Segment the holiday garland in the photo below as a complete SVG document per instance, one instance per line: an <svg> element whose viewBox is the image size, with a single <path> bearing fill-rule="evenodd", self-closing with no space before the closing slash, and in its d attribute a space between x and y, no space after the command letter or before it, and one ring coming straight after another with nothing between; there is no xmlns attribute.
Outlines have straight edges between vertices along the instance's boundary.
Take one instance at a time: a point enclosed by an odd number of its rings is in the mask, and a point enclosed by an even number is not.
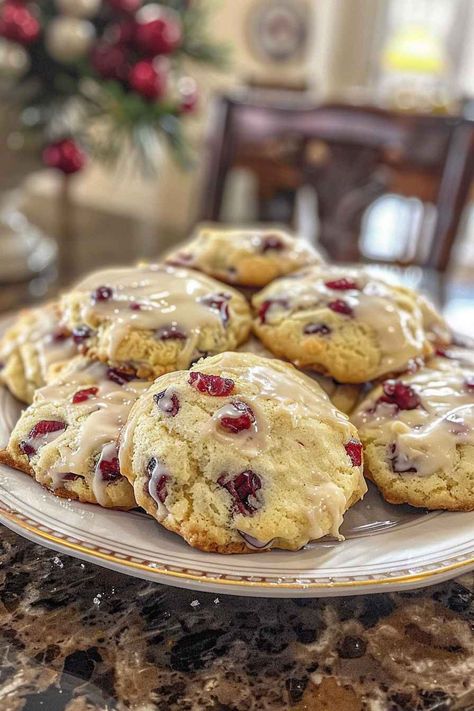
<svg viewBox="0 0 474 711"><path fill-rule="evenodd" d="M207 39L204 32L206 8L197 0L164 0L160 3L137 0L0 0L0 92L20 107L24 130L39 132L44 141L43 160L47 164L69 175L82 169L89 151L103 158L116 157L125 142L132 143L145 163L151 152L151 141L164 136L180 160L186 161L187 154L182 125L182 118L196 110L198 97L196 82L187 73L188 60L222 66L225 51ZM101 120L101 131L89 131L96 118Z"/></svg>

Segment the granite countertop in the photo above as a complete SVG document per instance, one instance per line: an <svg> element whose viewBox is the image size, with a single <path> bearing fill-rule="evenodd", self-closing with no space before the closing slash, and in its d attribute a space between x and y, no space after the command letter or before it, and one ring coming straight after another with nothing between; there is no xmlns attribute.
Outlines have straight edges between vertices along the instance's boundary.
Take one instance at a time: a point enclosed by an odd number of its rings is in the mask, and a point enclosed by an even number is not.
<svg viewBox="0 0 474 711"><path fill-rule="evenodd" d="M298 711L437 711L474 709L474 574L421 591L326 600L267 600L200 594L145 582L97 567L35 545L0 526L0 652L0 711L162 711L187 710L250 711L268 709L294 709Z"/></svg>

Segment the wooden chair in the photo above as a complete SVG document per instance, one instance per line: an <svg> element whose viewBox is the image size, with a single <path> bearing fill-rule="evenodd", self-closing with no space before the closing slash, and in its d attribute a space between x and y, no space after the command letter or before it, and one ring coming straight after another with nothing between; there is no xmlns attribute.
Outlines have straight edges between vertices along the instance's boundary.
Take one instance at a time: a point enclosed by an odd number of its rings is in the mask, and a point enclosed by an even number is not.
<svg viewBox="0 0 474 711"><path fill-rule="evenodd" d="M218 221L227 177L233 168L244 167L256 174L258 189L259 219L273 219L269 207L276 196L287 203L286 220L291 223L295 205L294 197L300 187L311 185L317 193L320 241L333 260L340 261L358 261L362 258L360 236L367 209L380 197L389 194L416 198L424 204L433 206L429 212L429 225L425 218L412 228L404 250L395 259L398 264L417 264L442 272L446 270L468 196L474 168L474 123L461 117L401 114L370 107L334 104L314 105L303 99L262 100L249 93L246 98L220 97L217 101L209 139L207 170L201 206L201 219Z"/></svg>

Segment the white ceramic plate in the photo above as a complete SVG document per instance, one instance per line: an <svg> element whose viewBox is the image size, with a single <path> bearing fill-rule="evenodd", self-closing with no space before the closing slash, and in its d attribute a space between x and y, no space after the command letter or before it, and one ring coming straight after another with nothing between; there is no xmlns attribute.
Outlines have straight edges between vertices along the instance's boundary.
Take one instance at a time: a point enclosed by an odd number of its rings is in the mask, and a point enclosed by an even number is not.
<svg viewBox="0 0 474 711"><path fill-rule="evenodd" d="M372 487L365 499L348 512L342 530L347 539L343 542L325 541L312 544L297 552L273 551L264 554L227 556L196 551L177 536L160 527L154 520L139 512L120 512L56 498L29 477L8 467L0 465L0 521L13 530L35 542L123 573L167 584L196 590L252 596L281 597L336 596L415 588L439 582L474 568L474 513L426 513L407 507L397 507L384 503L377 491ZM21 409L20 405L4 388L0 388L0 445L4 445Z"/></svg>

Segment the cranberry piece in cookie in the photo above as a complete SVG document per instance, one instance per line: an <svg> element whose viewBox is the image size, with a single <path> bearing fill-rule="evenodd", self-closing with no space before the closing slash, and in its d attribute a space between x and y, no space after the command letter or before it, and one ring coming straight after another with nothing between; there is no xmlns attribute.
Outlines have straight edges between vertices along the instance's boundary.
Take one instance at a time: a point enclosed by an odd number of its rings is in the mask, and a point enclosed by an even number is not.
<svg viewBox="0 0 474 711"><path fill-rule="evenodd" d="M188 381L190 385L199 391L206 394L217 397L224 397L229 395L233 392L234 386L234 381L229 378L223 378L219 376L206 374L195 371L190 373Z"/></svg>
<svg viewBox="0 0 474 711"><path fill-rule="evenodd" d="M348 455L351 460L353 466L360 466L362 463L362 445L359 441L355 440L350 440L345 446L346 451Z"/></svg>
<svg viewBox="0 0 474 711"><path fill-rule="evenodd" d="M163 412L173 417L177 415L180 409L179 399L176 393L169 394L167 390L164 390L154 395L154 399L159 409Z"/></svg>
<svg viewBox="0 0 474 711"><path fill-rule="evenodd" d="M78 345L82 344L82 343L92 336L92 331L88 326L82 325L75 328L72 332L72 338L74 342Z"/></svg>
<svg viewBox="0 0 474 711"><path fill-rule="evenodd" d="M268 235L263 237L261 241L261 249L262 253L266 253L266 252L271 250L276 251L282 251L285 247L284 243L278 236L274 235Z"/></svg>
<svg viewBox="0 0 474 711"><path fill-rule="evenodd" d="M150 477L150 481L148 486L151 496L163 504L168 496L167 485L170 478L168 474L164 472L163 466L160 463L155 457L152 457L147 464L147 473Z"/></svg>
<svg viewBox="0 0 474 711"><path fill-rule="evenodd" d="M185 340L187 337L185 333L175 324L170 324L159 329L156 333L157 338L162 341L173 340Z"/></svg>
<svg viewBox="0 0 474 711"><path fill-rule="evenodd" d="M353 314L353 310L351 306L345 301L341 299L337 299L328 303L328 308L335 312L343 315L352 316Z"/></svg>
<svg viewBox="0 0 474 711"><path fill-rule="evenodd" d="M225 414L218 419L221 427L229 432L236 434L240 432L251 428L255 421L255 415L251 408L244 402L238 401L234 401L229 406Z"/></svg>
<svg viewBox="0 0 474 711"><path fill-rule="evenodd" d="M92 294L92 299L94 303L105 302L111 300L113 296L113 291L111 287L105 286L99 286Z"/></svg>
<svg viewBox="0 0 474 711"><path fill-rule="evenodd" d="M133 371L129 371L118 368L113 368L111 367L107 369L107 378L118 385L122 386L129 382L133 381L136 377L136 373Z"/></svg>
<svg viewBox="0 0 474 711"><path fill-rule="evenodd" d="M401 381L397 380L388 380L383 383L383 390L384 394L377 401L396 405L399 410L410 410L415 409L421 405L421 400L417 392L410 386L405 384Z"/></svg>
<svg viewBox="0 0 474 711"><path fill-rule="evenodd" d="M74 404L78 404L84 402L97 395L99 388L97 387L84 388L86 389L79 390L73 395L72 402Z"/></svg>
<svg viewBox="0 0 474 711"><path fill-rule="evenodd" d="M287 300L283 299L270 299L272 300L267 300L263 302L260 306L258 310L258 316L261 323L266 323L266 319L268 311L275 306L280 306L283 308L288 308L288 304Z"/></svg>
<svg viewBox="0 0 474 711"><path fill-rule="evenodd" d="M218 484L227 490L232 497L234 505L239 513L243 515L251 515L256 512L259 506L259 502L257 498L257 493L262 487L260 478L251 470L246 470L231 479L225 474L221 475L218 480Z"/></svg>
<svg viewBox="0 0 474 711"><path fill-rule="evenodd" d="M309 323L304 327L303 332L306 335L327 335L331 333L331 329L326 325L322 323Z"/></svg>
<svg viewBox="0 0 474 711"><path fill-rule="evenodd" d="M345 278L339 278L341 279L330 280L325 282L325 287L335 290L358 290L359 287L355 281Z"/></svg>
<svg viewBox="0 0 474 711"><path fill-rule="evenodd" d="M227 325L229 318L229 308L228 303L230 299L230 295L223 293L217 293L219 294L211 295L207 296L201 299L201 303L218 312L222 321L223 325Z"/></svg>

